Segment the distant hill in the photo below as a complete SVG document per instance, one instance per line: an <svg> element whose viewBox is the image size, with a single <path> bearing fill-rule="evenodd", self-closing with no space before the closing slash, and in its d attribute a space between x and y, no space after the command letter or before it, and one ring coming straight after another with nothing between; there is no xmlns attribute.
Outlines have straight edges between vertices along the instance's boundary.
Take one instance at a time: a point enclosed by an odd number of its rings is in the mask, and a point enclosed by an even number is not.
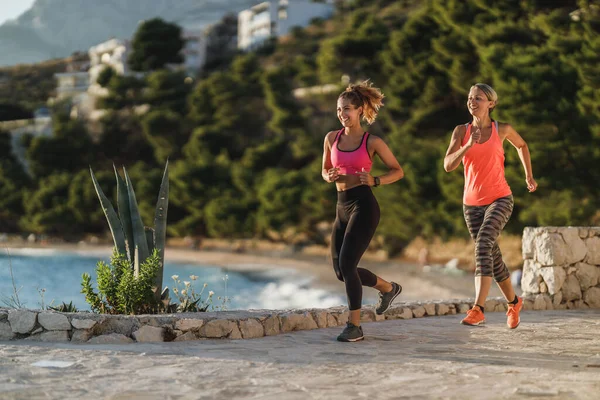
<svg viewBox="0 0 600 400"><path fill-rule="evenodd" d="M112 37L123 38L131 37L141 20L159 17L187 28L200 28L217 21L227 12L237 12L261 2L260 0L106 0L99 1L78 0L36 0L32 7L15 20L7 22L0 26L0 66L39 62L53 58L65 57L77 51L86 51L90 47Z"/></svg>

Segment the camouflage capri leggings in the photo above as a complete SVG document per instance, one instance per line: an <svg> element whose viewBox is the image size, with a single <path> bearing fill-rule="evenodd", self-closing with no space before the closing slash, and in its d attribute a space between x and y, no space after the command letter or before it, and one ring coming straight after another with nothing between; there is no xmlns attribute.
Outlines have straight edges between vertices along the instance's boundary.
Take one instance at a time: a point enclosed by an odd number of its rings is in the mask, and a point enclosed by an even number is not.
<svg viewBox="0 0 600 400"><path fill-rule="evenodd" d="M476 276L493 276L496 282L501 282L510 277L508 269L502 258L501 252L497 242L498 237L511 216L514 204L512 195L497 199L489 205L481 206L475 206L463 205L463 211L465 220L471 236L475 243Z"/></svg>

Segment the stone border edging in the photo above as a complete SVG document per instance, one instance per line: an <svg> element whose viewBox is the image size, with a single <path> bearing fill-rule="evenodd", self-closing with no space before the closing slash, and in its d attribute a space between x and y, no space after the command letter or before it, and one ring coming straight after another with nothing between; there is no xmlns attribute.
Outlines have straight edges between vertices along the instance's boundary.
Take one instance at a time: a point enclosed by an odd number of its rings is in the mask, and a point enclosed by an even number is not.
<svg viewBox="0 0 600 400"><path fill-rule="evenodd" d="M340 306L326 309L270 310L261 310L128 316L87 313L64 313L48 311L0 308L0 340L18 340L52 342L65 342L99 344L113 344L139 342L171 342L210 339L247 339L274 335L296 331L341 326L347 322L348 308ZM439 316L465 313L473 304L473 299L459 300L398 302L382 316L376 315L374 306L363 307L361 317L362 322L373 322L386 320L418 318L428 316ZM540 310L553 309L552 301L544 295L525 297L524 310ZM485 306L487 312L503 312L507 310L506 302L502 297L488 299ZM572 308L589 308L584 302L573 304Z"/></svg>

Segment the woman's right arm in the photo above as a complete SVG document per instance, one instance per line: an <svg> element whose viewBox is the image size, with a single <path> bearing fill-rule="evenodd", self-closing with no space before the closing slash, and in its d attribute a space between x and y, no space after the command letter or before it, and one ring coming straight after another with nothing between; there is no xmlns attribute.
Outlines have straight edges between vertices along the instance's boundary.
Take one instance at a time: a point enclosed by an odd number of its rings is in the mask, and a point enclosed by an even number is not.
<svg viewBox="0 0 600 400"><path fill-rule="evenodd" d="M331 136L336 132L329 132L326 136L324 141L324 145L322 165L322 177L326 182L331 183L339 179L338 170L337 168L333 168L331 161Z"/></svg>
<svg viewBox="0 0 600 400"><path fill-rule="evenodd" d="M444 159L444 168L446 172L452 171L458 167L463 157L468 150L473 144L473 140L470 139L466 145L461 147L462 141L466 132L466 129L464 125L458 125L454 129L451 140Z"/></svg>

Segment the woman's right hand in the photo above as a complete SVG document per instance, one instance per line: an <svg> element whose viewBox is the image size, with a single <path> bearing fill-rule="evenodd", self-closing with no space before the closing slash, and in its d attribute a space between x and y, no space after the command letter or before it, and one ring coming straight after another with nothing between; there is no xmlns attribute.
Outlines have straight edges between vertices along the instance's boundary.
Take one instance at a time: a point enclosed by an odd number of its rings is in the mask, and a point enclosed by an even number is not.
<svg viewBox="0 0 600 400"><path fill-rule="evenodd" d="M470 137L467 143L468 148L469 147L472 147L475 143L479 143L479 142L481 138L481 130L478 128L474 128L476 129L472 129Z"/></svg>
<svg viewBox="0 0 600 400"><path fill-rule="evenodd" d="M334 182L339 179L339 173L338 175L339 170L340 169L336 167L328 170L328 182L330 183Z"/></svg>

